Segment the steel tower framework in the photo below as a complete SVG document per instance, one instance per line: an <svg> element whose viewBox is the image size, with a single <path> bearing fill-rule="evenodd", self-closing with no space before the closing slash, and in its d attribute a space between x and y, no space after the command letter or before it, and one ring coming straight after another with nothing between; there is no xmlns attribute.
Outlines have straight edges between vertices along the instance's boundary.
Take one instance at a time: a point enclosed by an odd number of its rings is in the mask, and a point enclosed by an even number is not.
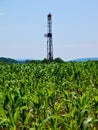
<svg viewBox="0 0 98 130"><path fill-rule="evenodd" d="M53 59L53 46L52 33L52 15L49 13L47 17L47 25L48 23L47 30L47 34L45 35L47 38L47 59L50 61L54 60Z"/></svg>

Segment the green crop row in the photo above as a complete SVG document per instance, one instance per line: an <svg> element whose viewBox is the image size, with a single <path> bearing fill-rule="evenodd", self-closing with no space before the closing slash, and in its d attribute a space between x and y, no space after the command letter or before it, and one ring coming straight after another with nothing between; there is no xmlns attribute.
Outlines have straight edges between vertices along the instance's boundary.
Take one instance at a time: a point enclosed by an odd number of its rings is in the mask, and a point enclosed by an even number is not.
<svg viewBox="0 0 98 130"><path fill-rule="evenodd" d="M89 62L76 62L54 63L37 63L15 64L0 64L0 130L98 130L98 61L92 61L94 62L87 61Z"/></svg>

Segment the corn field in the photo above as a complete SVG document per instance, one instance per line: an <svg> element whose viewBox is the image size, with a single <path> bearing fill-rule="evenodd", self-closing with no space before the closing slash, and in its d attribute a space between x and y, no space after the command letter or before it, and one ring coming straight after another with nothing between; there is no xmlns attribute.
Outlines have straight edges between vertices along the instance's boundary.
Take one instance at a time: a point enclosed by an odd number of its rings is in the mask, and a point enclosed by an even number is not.
<svg viewBox="0 0 98 130"><path fill-rule="evenodd" d="M87 62L75 62L53 63L35 63L29 62L31 63L17 64L10 64L0 63L0 130L98 130L98 61L89 61Z"/></svg>

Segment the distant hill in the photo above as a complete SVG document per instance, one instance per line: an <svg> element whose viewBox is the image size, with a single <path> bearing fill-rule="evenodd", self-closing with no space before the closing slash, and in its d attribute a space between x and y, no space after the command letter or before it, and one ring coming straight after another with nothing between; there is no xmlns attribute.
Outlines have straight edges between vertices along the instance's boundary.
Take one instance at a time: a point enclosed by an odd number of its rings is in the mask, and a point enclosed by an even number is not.
<svg viewBox="0 0 98 130"><path fill-rule="evenodd" d="M98 58L81 58L72 60L73 61L81 62L92 61L98 61Z"/></svg>
<svg viewBox="0 0 98 130"><path fill-rule="evenodd" d="M44 64L44 60L40 61L42 60L33 60L27 59L17 60L10 58L0 57L0 62L9 63L7 64L18 63L22 63L35 62L43 62ZM98 58L81 58L72 60L71 61L81 62L92 61L98 61ZM61 63L61 59L60 58L57 58L53 61L58 61L58 59Z"/></svg>
<svg viewBox="0 0 98 130"><path fill-rule="evenodd" d="M0 57L0 62L9 63L9 64L14 63L18 63L18 61L14 59L2 57Z"/></svg>
<svg viewBox="0 0 98 130"><path fill-rule="evenodd" d="M27 63L33 60L27 59L18 59L18 60L10 58L0 57L0 62L9 63L7 64L18 63ZM36 60L35 59L35 61L36 61Z"/></svg>

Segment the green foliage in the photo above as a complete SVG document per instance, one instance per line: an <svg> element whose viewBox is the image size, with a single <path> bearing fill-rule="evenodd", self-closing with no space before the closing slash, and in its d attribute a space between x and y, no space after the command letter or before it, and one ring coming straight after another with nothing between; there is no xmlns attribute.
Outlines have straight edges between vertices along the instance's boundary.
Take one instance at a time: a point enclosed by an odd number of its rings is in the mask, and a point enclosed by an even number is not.
<svg viewBox="0 0 98 130"><path fill-rule="evenodd" d="M64 62L61 58L57 57L59 58L55 58L54 61L58 63L63 63Z"/></svg>
<svg viewBox="0 0 98 130"><path fill-rule="evenodd" d="M37 62L30 62L23 64L7 64L1 63L0 66L0 130L97 130L98 128L98 61L89 62L91 61L85 62L68 62L64 63L52 62L47 64L46 58L43 63Z"/></svg>

